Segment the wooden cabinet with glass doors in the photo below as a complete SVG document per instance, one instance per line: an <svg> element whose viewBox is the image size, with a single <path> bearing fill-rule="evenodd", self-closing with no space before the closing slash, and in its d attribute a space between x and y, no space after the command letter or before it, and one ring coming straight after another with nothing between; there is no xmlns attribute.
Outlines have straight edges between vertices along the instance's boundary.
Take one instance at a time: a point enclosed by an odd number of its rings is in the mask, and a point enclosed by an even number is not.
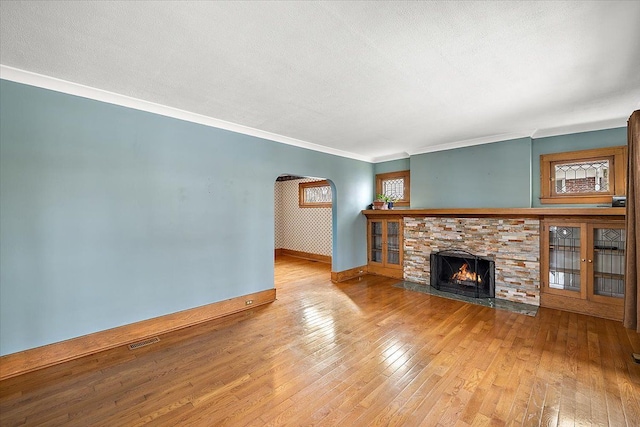
<svg viewBox="0 0 640 427"><path fill-rule="evenodd" d="M622 320L624 298L625 242L624 221L582 220L578 221L545 219L542 223L541 260L541 306L582 313L615 320Z"/></svg>
<svg viewBox="0 0 640 427"><path fill-rule="evenodd" d="M403 221L402 217L397 217L392 219L378 218L372 218L367 220L368 234L368 272L394 278L403 279Z"/></svg>

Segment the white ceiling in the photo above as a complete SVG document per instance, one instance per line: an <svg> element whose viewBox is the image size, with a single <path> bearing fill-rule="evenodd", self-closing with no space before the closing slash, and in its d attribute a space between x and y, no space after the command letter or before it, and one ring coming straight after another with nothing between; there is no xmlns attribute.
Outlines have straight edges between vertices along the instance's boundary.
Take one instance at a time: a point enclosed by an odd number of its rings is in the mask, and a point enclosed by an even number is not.
<svg viewBox="0 0 640 427"><path fill-rule="evenodd" d="M3 79L33 73L125 96L119 99L147 101L146 105L171 107L185 118L199 117L203 123L220 123L277 140L371 161L405 157L410 154L525 136L539 136L624 126L629 115L640 106L640 2L591 1L579 2L466 2L444 1L418 2L341 1L331 2L226 2L4 1L0 3L0 60Z"/></svg>

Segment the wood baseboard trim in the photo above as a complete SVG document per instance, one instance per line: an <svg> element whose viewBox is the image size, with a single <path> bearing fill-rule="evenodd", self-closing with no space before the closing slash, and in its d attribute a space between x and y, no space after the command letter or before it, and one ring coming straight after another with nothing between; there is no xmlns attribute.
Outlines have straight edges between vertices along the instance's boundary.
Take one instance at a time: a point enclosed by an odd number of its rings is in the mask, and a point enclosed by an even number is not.
<svg viewBox="0 0 640 427"><path fill-rule="evenodd" d="M403 268L384 267L375 265L368 265L368 273L396 279L403 280L404 274Z"/></svg>
<svg viewBox="0 0 640 427"><path fill-rule="evenodd" d="M338 283L367 274L367 266L366 265L358 267L338 272L331 271L331 281L337 283Z"/></svg>
<svg viewBox="0 0 640 427"><path fill-rule="evenodd" d="M600 303L596 303L586 300L541 292L540 301L541 307L544 307L593 316L621 322L623 318L623 311L624 309L622 305L613 305Z"/></svg>
<svg viewBox="0 0 640 427"><path fill-rule="evenodd" d="M277 257L283 255L305 259L315 261L331 264L332 260L331 256L316 254L280 248L275 250L275 256Z"/></svg>
<svg viewBox="0 0 640 427"><path fill-rule="evenodd" d="M69 361L110 349L202 323L270 303L276 300L276 288L250 294L142 321L35 348L7 355L0 357L0 381L23 374ZM252 304L247 305L246 300L253 300Z"/></svg>

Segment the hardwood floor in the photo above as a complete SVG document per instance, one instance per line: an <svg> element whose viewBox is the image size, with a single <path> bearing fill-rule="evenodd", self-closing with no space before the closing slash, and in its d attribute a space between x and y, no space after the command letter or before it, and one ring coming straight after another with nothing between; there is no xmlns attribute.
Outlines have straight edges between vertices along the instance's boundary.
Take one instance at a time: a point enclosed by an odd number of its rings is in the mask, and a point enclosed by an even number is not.
<svg viewBox="0 0 640 427"><path fill-rule="evenodd" d="M141 425L248 426L303 425L328 426L604 425L637 426L640 420L640 365L633 363L631 352L640 352L640 337L617 322L543 308L535 318L395 288L395 280L369 276L339 284L331 284L329 265L285 256L276 263L277 302L159 337L161 342L132 351L123 347L0 382L0 425L5 426L23 425L132 426Z"/></svg>

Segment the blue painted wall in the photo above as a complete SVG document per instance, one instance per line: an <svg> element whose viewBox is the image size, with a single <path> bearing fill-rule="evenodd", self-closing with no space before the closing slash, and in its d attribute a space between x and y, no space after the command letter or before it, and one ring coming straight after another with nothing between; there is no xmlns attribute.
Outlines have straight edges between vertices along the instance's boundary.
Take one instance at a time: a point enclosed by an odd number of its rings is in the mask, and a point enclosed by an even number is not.
<svg viewBox="0 0 640 427"><path fill-rule="evenodd" d="M412 208L487 207L539 207L539 154L627 144L625 128L537 139L526 138L421 155L375 165L306 150L231 132L0 80L0 354L6 354L254 292L272 288L274 229L273 188L277 175L285 173L329 178L334 189L334 220L333 271L340 271L366 264L365 218L360 214L375 194L374 174L410 169Z"/></svg>
<svg viewBox="0 0 640 427"><path fill-rule="evenodd" d="M409 157L404 159L399 159L390 161L382 162L374 164L374 176L372 177L373 181L373 192L371 196L371 201L375 200L376 196L376 177L375 175L383 173L395 172L409 170L410 168L410 161ZM397 207L394 209L402 209Z"/></svg>
<svg viewBox="0 0 640 427"><path fill-rule="evenodd" d="M544 138L534 139L532 147L532 192L533 196L532 207L549 207L549 204L542 205L539 200L540 194L540 155L545 154L618 146L627 146L627 127L564 135ZM572 206L577 205L551 205L551 207ZM598 205L580 205L585 207Z"/></svg>
<svg viewBox="0 0 640 427"><path fill-rule="evenodd" d="M406 159L401 159L383 162L378 163L374 164L374 173L376 174L409 170L410 168L410 158L404 158Z"/></svg>
<svg viewBox="0 0 640 427"><path fill-rule="evenodd" d="M530 192L531 166L531 138L523 138L513 140L417 155L410 157L411 173L411 208L441 208L529 207L531 198Z"/></svg>
<svg viewBox="0 0 640 427"><path fill-rule="evenodd" d="M534 139L525 138L438 152L415 155L407 159L379 163L375 165L374 172L379 173L410 169L411 173L411 208L490 207L547 207L574 206L590 207L598 205L542 205L539 200L540 192L540 155L545 154L615 146L623 146L627 144L627 129L619 128Z"/></svg>
<svg viewBox="0 0 640 427"><path fill-rule="evenodd" d="M254 292L273 288L274 207L273 197L275 177L283 173L327 177L334 187L334 228L333 271L340 271L366 264L365 218L359 212L371 201L373 165L126 108L0 80L0 354L6 354Z"/></svg>

